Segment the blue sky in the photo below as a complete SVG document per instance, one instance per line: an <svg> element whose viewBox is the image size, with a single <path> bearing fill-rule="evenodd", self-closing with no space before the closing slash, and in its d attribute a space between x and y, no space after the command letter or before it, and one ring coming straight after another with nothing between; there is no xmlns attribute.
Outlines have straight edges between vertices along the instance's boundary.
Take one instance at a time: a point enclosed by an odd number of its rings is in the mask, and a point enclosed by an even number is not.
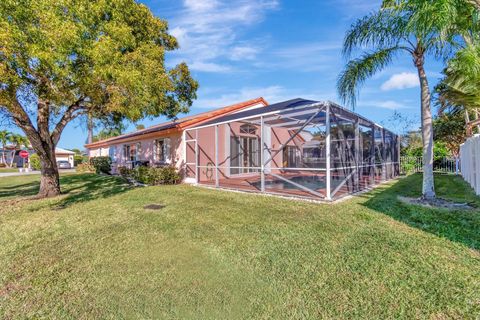
<svg viewBox="0 0 480 320"><path fill-rule="evenodd" d="M179 40L180 49L167 55L166 64L172 66L181 61L186 61L200 85L198 96L191 109L192 114L262 96L271 103L299 97L339 102L335 86L338 75L346 62L341 55L341 46L345 32L356 19L379 7L380 1L362 0L325 0L317 1L271 0L143 0L145 4L158 16L167 20L172 34ZM394 130L400 130L388 121L395 110L412 119L418 120L414 126L419 126L419 95L418 80L411 59L406 55L398 57L395 63L366 83L362 91L355 111ZM86 138L85 128L77 122L68 125L59 144L63 148L82 148ZM432 86L436 83L443 65L431 57L426 66ZM140 122L147 126L160 122L162 118L144 120ZM132 125L128 131L134 130Z"/></svg>

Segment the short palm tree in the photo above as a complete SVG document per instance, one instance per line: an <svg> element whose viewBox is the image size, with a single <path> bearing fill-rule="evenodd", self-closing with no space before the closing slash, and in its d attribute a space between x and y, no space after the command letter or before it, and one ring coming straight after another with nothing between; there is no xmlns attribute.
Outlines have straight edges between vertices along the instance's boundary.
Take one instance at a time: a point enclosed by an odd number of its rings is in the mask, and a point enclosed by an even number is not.
<svg viewBox="0 0 480 320"><path fill-rule="evenodd" d="M466 2L461 4L455 0L437 0L433 1L417 0L384 0L381 9L364 17L353 24L345 37L343 52L346 58L350 59L355 50L369 50L361 56L348 62L344 71L340 74L337 86L339 94L343 101L354 106L359 88L367 79L388 66L398 54L405 53L411 57L418 74L421 91L421 115L424 165L422 195L424 199L435 199L433 168L433 134L431 105L431 95L426 72L424 66L426 57L431 54L440 56L449 54L453 47L455 36L462 35L466 31L458 26L464 25L467 17L471 17L474 7Z"/></svg>
<svg viewBox="0 0 480 320"><path fill-rule="evenodd" d="M447 66L443 72L445 76L436 88L438 95L438 99L441 105L441 111L446 108L452 108L458 110L468 111L480 108L480 45L471 45L457 52L454 58L449 61Z"/></svg>
<svg viewBox="0 0 480 320"><path fill-rule="evenodd" d="M23 147L29 147L30 143L27 137L24 136L19 134L11 134L10 137L9 141L13 143L15 145L15 149L21 149L23 145ZM10 166L13 167L14 157L12 157Z"/></svg>
<svg viewBox="0 0 480 320"><path fill-rule="evenodd" d="M0 141L2 144L2 163L7 164L6 161L6 145L7 143L10 139L12 133L6 130L2 130L1 132L0 130Z"/></svg>

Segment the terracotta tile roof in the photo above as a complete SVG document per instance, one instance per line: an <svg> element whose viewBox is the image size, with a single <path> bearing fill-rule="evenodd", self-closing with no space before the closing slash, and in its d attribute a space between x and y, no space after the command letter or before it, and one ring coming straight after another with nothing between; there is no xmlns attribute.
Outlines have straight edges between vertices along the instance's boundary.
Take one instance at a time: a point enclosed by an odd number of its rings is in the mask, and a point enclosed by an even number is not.
<svg viewBox="0 0 480 320"><path fill-rule="evenodd" d="M114 143L118 143L147 138L149 138L154 135L163 135L175 133L183 131L183 130L199 124L203 122L212 120L217 118L261 103L265 106L267 106L268 102L261 97L253 99L218 109L169 121L158 124L144 129L114 137L91 143L84 146L89 149L107 146Z"/></svg>

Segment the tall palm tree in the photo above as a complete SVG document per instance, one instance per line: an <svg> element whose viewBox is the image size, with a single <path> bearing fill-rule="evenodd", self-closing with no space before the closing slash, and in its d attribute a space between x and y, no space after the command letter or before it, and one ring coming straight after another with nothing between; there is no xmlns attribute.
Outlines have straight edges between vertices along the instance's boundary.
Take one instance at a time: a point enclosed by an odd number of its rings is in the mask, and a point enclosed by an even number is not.
<svg viewBox="0 0 480 320"><path fill-rule="evenodd" d="M422 195L424 199L435 199L433 168L433 134L431 105L431 94L425 69L425 58L430 55L443 56L451 52L454 41L456 35L463 35L464 29L457 27L463 24L467 16L471 17L474 7L466 2L461 4L455 0L437 0L433 1L415 0L384 0L381 9L360 19L352 25L344 40L343 51L344 56L349 60L356 50L368 50L359 57L349 61L339 77L337 85L339 94L343 101L355 107L358 89L366 80L385 68L401 53L405 53L412 58L413 64L417 71L421 90L421 114L423 149L423 155L424 161Z"/></svg>
<svg viewBox="0 0 480 320"><path fill-rule="evenodd" d="M6 156L5 154L6 150L5 150L7 142L9 141L12 133L6 130L1 130L0 133L0 141L2 144L2 164L3 162L6 166L7 165L6 160Z"/></svg>

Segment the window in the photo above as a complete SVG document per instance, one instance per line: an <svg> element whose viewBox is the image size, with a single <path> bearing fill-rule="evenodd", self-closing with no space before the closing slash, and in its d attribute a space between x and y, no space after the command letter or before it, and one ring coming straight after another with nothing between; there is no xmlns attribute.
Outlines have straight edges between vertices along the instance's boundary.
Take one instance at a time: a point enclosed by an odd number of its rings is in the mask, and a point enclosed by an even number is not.
<svg viewBox="0 0 480 320"><path fill-rule="evenodd" d="M137 145L139 144L133 144L129 145L125 145L123 146L123 150L124 158L126 161L135 162L137 161Z"/></svg>
<svg viewBox="0 0 480 320"><path fill-rule="evenodd" d="M257 130L255 126L249 124L245 124L241 126L240 127L240 133L244 134L248 134L255 135Z"/></svg>
<svg viewBox="0 0 480 320"><path fill-rule="evenodd" d="M115 162L117 160L116 153L116 146L112 146L110 147L109 148L109 157L111 158L112 162Z"/></svg>
<svg viewBox="0 0 480 320"><path fill-rule="evenodd" d="M155 161L162 163L169 163L170 161L170 139L168 138L162 138L164 139L159 139L155 140L154 147L154 157Z"/></svg>

